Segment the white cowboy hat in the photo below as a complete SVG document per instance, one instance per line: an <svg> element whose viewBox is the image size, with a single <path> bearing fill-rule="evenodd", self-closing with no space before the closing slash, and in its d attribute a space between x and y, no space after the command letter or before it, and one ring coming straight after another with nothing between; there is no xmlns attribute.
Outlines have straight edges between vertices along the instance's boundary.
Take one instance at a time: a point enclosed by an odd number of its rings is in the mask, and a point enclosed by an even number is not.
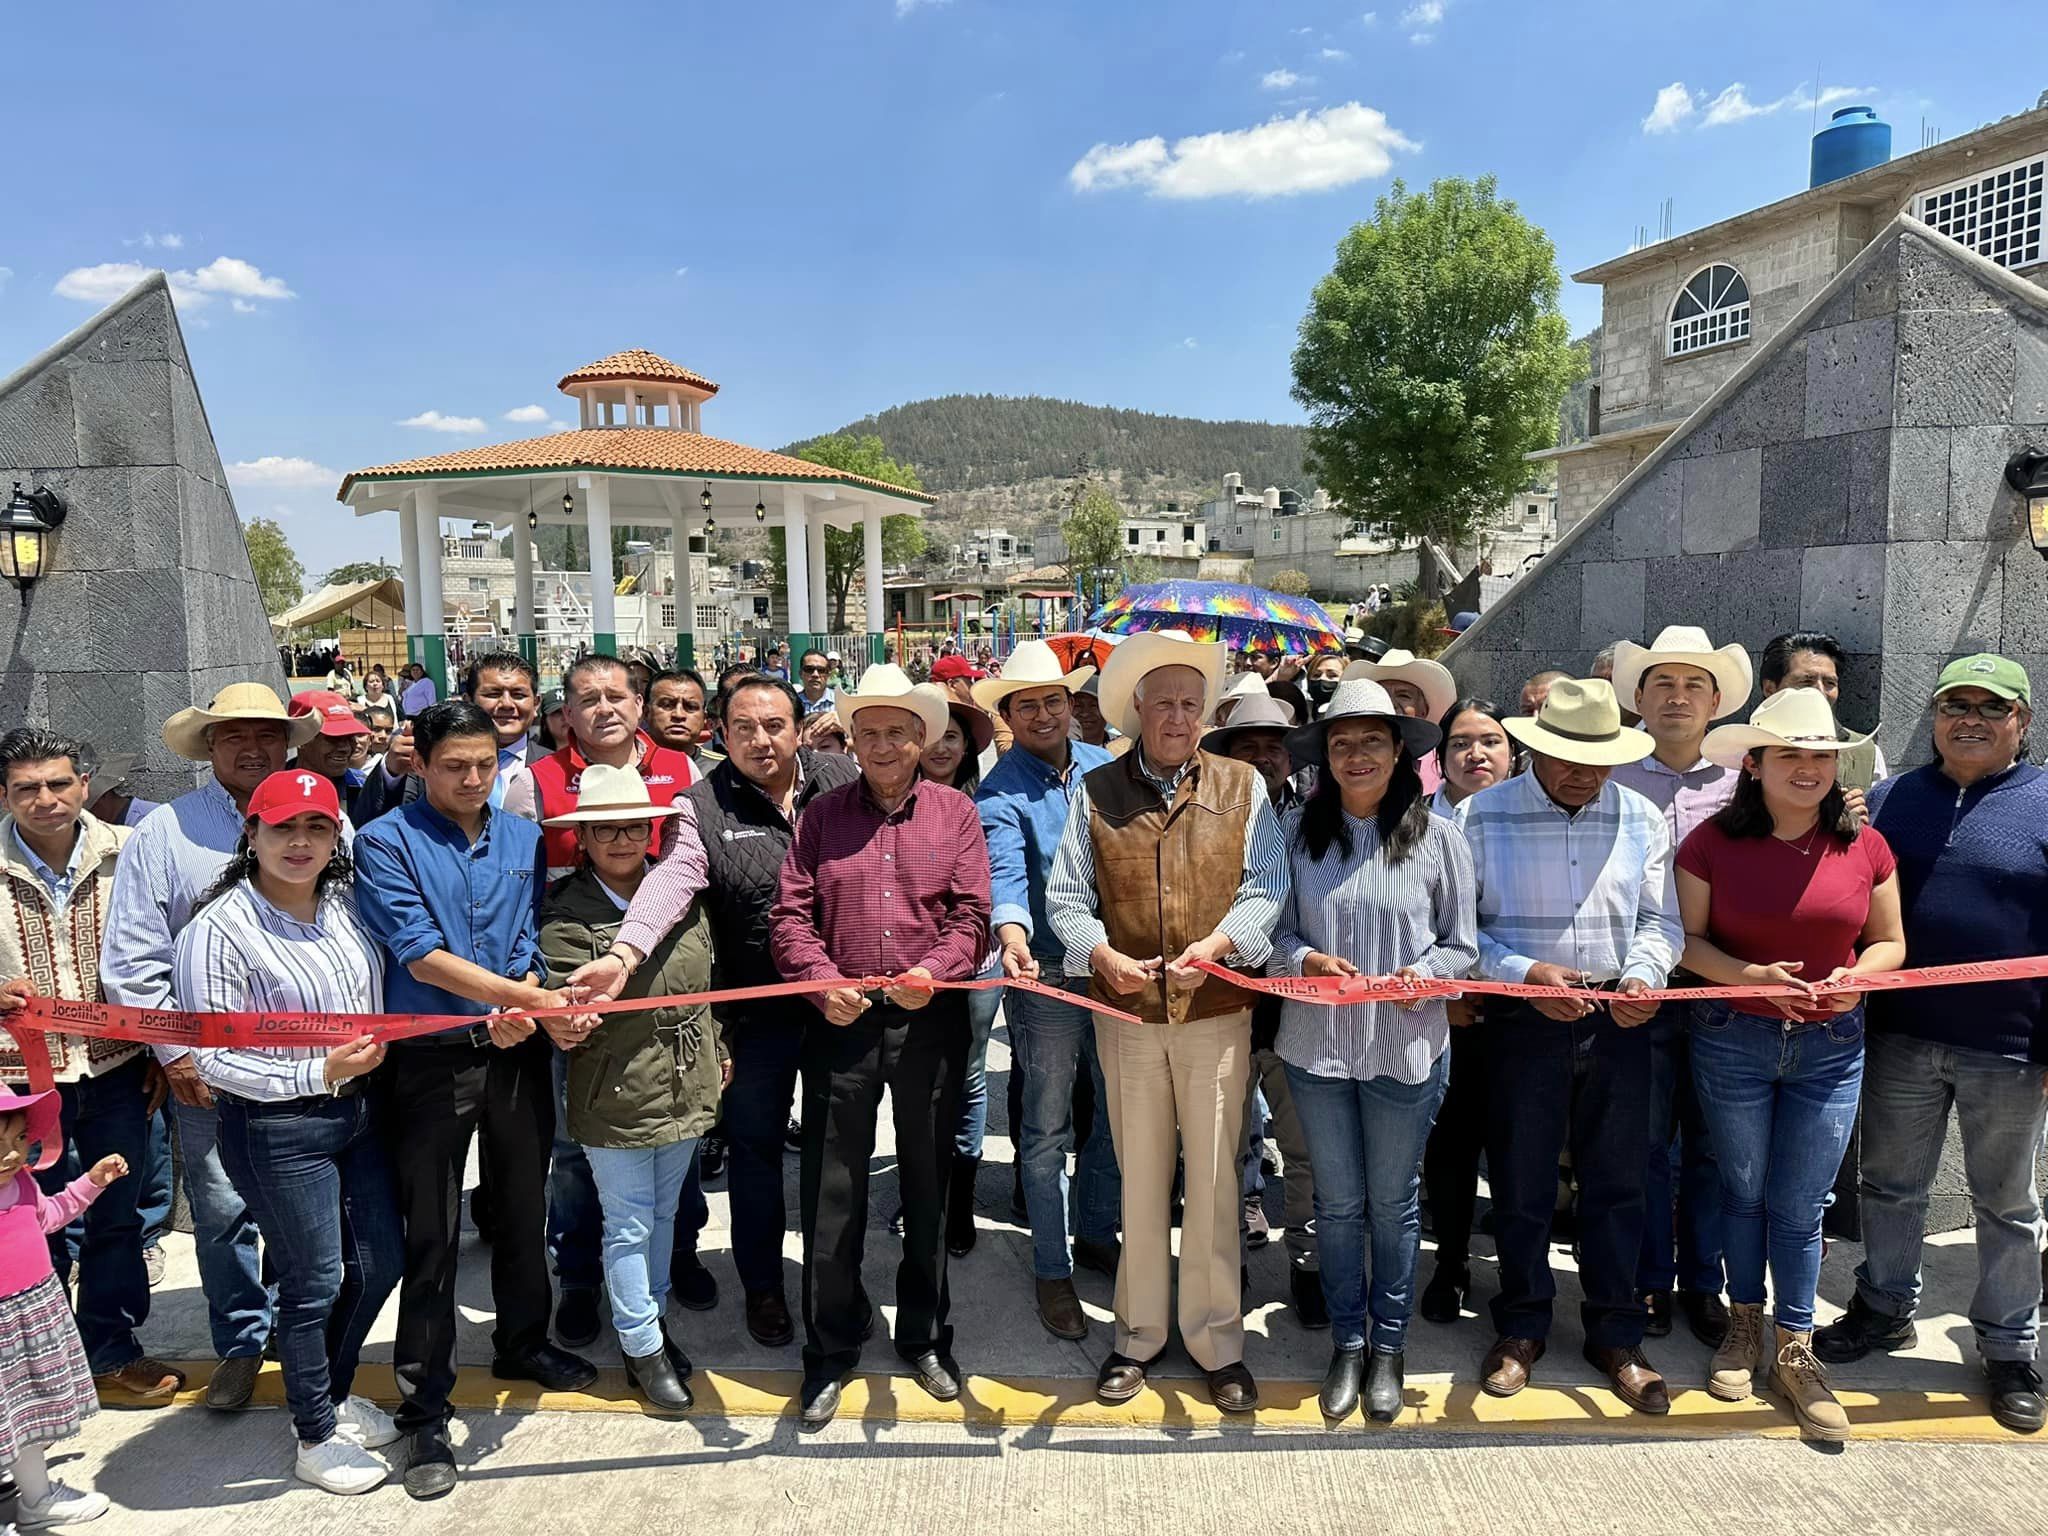
<svg viewBox="0 0 2048 1536"><path fill-rule="evenodd" d="M1413 757L1418 759L1435 749L1441 739L1441 727L1434 721L1402 715L1383 686L1367 678L1341 682L1321 716L1308 724L1290 732L1286 739L1290 754L1302 765L1325 766L1327 755L1327 735L1333 725L1349 719L1385 719Z"/></svg>
<svg viewBox="0 0 2048 1536"><path fill-rule="evenodd" d="M943 734L948 720L947 695L943 689L929 685L915 685L896 664L882 663L869 666L862 674L857 689L840 691L835 706L851 739L857 730L857 716L864 708L887 707L908 711L918 716L923 723L926 742L934 742Z"/></svg>
<svg viewBox="0 0 2048 1536"><path fill-rule="evenodd" d="M288 745L295 748L303 745L320 732L323 719L317 714L290 715L284 702L267 686L257 683L234 683L220 690L206 707L192 706L175 713L164 722L161 734L167 748L188 760L204 762L211 756L204 732L212 725L237 720L275 721L286 727Z"/></svg>
<svg viewBox="0 0 2048 1536"><path fill-rule="evenodd" d="M1265 677L1254 671L1246 670L1234 676L1217 700L1218 707L1236 704L1248 699L1271 697Z"/></svg>
<svg viewBox="0 0 2048 1536"><path fill-rule="evenodd" d="M1844 751L1870 741L1870 735L1842 734L1827 697L1817 689L1797 688L1776 691L1763 699L1746 724L1719 725L1707 734L1701 751L1708 760L1726 767L1740 767L1750 750L1774 746L1823 751Z"/></svg>
<svg viewBox="0 0 2048 1536"><path fill-rule="evenodd" d="M1604 679L1560 679L1554 682L1536 717L1510 717L1501 723L1510 736L1536 752L1576 764L1608 768L1639 761L1653 753L1656 744L1646 732L1622 726L1614 688Z"/></svg>
<svg viewBox="0 0 2048 1536"><path fill-rule="evenodd" d="M1295 727L1292 708L1267 693L1263 686L1256 693L1239 701L1226 717L1224 723L1208 731L1200 740L1200 749L1214 753L1227 753L1230 742L1240 733L1255 730L1270 730L1285 734Z"/></svg>
<svg viewBox="0 0 2048 1536"><path fill-rule="evenodd" d="M1141 733L1134 695L1138 682L1150 672L1172 666L1190 666L1202 675L1206 691L1200 718L1206 723L1214 711L1221 689L1226 650L1218 642L1199 642L1179 631L1146 631L1127 637L1112 653L1102 672L1098 697L1106 722L1124 735L1135 738Z"/></svg>
<svg viewBox="0 0 2048 1536"><path fill-rule="evenodd" d="M551 827L586 823L652 820L681 814L678 807L654 805L640 773L632 766L618 767L602 764L589 764L581 772L576 809L545 820L542 824Z"/></svg>
<svg viewBox="0 0 2048 1536"><path fill-rule="evenodd" d="M1408 650L1389 649L1379 659L1352 661L1343 671L1340 681L1371 680L1384 686L1390 682L1406 682L1423 693L1427 719L1439 720L1458 699L1458 688L1454 676L1438 662L1416 656Z"/></svg>
<svg viewBox="0 0 2048 1536"><path fill-rule="evenodd" d="M1713 677L1721 697L1721 706L1714 719L1738 713L1746 704L1752 688L1753 670L1745 649L1734 643L1715 649L1703 628L1673 625L1662 630L1648 648L1625 640L1616 645L1613 668L1613 687L1618 698L1633 707L1642 678L1656 665L1673 663L1692 666L1708 672Z"/></svg>
<svg viewBox="0 0 2048 1536"><path fill-rule="evenodd" d="M1079 666L1070 671L1063 669L1053 648L1043 640L1027 640L1018 644L1004 664L1003 674L973 684L970 691L975 702L986 710L995 711L1001 699L1024 689L1059 686L1071 693L1081 688L1096 674L1092 665Z"/></svg>

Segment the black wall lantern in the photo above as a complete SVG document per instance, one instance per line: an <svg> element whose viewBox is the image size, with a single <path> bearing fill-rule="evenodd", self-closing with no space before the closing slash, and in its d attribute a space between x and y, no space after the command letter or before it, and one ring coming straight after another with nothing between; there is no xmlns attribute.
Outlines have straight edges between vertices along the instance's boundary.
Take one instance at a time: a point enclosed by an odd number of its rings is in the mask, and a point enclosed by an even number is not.
<svg viewBox="0 0 2048 1536"><path fill-rule="evenodd" d="M2048 560L2048 453L2031 447L2016 453L2005 468L2005 478L2024 500L2028 533L2033 547Z"/></svg>
<svg viewBox="0 0 2048 1536"><path fill-rule="evenodd" d="M56 493L44 487L25 492L20 481L13 484L13 494L0 519L0 573L26 589L46 573L52 533L64 521L67 510Z"/></svg>

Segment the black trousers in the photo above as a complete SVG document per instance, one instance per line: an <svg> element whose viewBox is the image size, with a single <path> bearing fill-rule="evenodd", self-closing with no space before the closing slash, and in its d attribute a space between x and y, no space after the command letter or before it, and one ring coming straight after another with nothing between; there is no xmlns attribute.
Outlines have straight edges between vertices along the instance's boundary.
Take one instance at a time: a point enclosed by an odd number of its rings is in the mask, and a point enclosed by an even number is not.
<svg viewBox="0 0 2048 1536"><path fill-rule="evenodd" d="M1549 1334L1556 1283L1549 1264L1549 1239L1556 1198L1559 1155L1568 1145L1579 1190L1578 1223L1583 1326L1589 1343L1603 1348L1640 1345L1646 1313L1635 1283L1644 1219L1645 1150L1649 1136L1650 1042L1646 1027L1622 1029L1604 1009L1573 1023L1554 1022L1527 1005L1512 1005L1482 1023L1489 1060L1489 1122L1486 1145L1502 1289L1491 1305L1498 1334L1544 1340Z"/></svg>
<svg viewBox="0 0 2048 1536"><path fill-rule="evenodd" d="M552 1296L545 1241L548 1169L554 1119L550 1042L538 1033L509 1050L429 1039L398 1043L380 1070L387 1136L404 1231L404 1259L393 1359L401 1402L395 1420L406 1431L445 1424L456 1371L456 1287L463 1174L472 1136L480 1136L493 1173L492 1295L497 1318L492 1342L497 1356L513 1356L546 1342Z"/></svg>
<svg viewBox="0 0 2048 1536"><path fill-rule="evenodd" d="M807 1029L831 1029L807 1000L790 998L776 1013L758 1012L719 1020L732 1060L732 1079L721 1102L723 1126L729 1149L728 1177L733 1261L744 1289L750 1294L784 1292L783 1247L786 1222L784 1191L785 1136L800 1067L802 1044Z"/></svg>
<svg viewBox="0 0 2048 1536"><path fill-rule="evenodd" d="M892 1098L904 1231L896 1288L896 1349L907 1359L931 1348L951 1350L944 1236L949 1178L970 1041L964 993L940 993L922 1010L906 1011L881 1002L845 1029L815 1020L806 1031L802 1050L803 1124L801 1215L804 1232L804 1376L811 1381L837 1378L857 1366L871 1305L862 1281L870 1172L880 1101L886 1087Z"/></svg>
<svg viewBox="0 0 2048 1536"><path fill-rule="evenodd" d="M1447 1090L1424 1150L1423 1179L1430 1207L1438 1266L1465 1267L1469 1261L1479 1170L1485 1146L1490 1091L1484 1018L1450 1031L1451 1055Z"/></svg>

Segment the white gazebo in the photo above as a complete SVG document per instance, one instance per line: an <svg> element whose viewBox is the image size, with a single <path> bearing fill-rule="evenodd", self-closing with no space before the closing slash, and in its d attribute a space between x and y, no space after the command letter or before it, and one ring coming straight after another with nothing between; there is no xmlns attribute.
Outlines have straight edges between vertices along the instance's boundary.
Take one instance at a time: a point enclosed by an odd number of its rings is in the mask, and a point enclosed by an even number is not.
<svg viewBox="0 0 2048 1536"><path fill-rule="evenodd" d="M537 653L532 547L525 534L543 523L582 525L589 536L593 646L602 651L616 648L612 530L620 525L667 530L678 553L674 592L679 663L694 659L694 609L688 553L691 536L775 516L785 530L785 575L792 650L799 650L826 626L825 529L862 527L870 654L879 659L885 612L882 600L882 518L928 513L933 499L916 491L702 434L700 412L719 386L647 350L615 353L564 376L558 387L578 402L581 424L573 431L362 468L345 477L337 498L360 516L395 510L399 516L410 657L427 668L446 697L446 643L441 624L441 518L485 520L515 532L515 627L520 648L532 659Z"/></svg>

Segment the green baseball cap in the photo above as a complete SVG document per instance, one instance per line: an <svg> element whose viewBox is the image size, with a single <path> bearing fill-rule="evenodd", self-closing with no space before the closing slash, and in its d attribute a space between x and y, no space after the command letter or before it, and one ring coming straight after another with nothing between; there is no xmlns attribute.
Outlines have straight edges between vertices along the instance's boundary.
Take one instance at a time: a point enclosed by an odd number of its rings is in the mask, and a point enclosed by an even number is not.
<svg viewBox="0 0 2048 1536"><path fill-rule="evenodd" d="M1959 687L1978 687L2004 699L2030 703L2030 682L2025 669L2011 659L1991 653L1979 653L1950 662L1939 675L1934 693L1936 699L1946 692Z"/></svg>

